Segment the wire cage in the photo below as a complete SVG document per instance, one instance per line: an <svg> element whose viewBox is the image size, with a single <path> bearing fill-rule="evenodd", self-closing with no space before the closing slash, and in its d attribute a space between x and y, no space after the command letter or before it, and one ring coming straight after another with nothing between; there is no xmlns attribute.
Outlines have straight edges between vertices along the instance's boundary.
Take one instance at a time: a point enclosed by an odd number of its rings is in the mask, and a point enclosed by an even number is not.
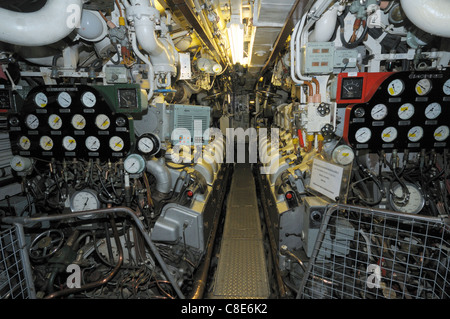
<svg viewBox="0 0 450 319"><path fill-rule="evenodd" d="M23 231L22 225L12 225L5 229L0 230L0 299L35 299L35 294L34 287L31 276L31 268L28 257Z"/></svg>
<svg viewBox="0 0 450 319"><path fill-rule="evenodd" d="M377 210L354 206L338 204L328 207L324 215L313 251L297 294L297 298L310 299L448 299L450 294L449 270L450 258L449 230L445 220L439 218Z"/></svg>

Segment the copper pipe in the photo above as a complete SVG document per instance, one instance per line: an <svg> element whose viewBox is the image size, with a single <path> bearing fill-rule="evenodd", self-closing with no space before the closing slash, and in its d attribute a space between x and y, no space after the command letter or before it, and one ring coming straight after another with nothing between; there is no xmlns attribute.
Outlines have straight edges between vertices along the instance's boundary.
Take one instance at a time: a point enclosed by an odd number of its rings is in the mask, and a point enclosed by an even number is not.
<svg viewBox="0 0 450 319"><path fill-rule="evenodd" d="M320 86L319 81L315 78L313 76L312 81L312 83L313 81L316 87L316 93L314 94L320 94Z"/></svg>
<svg viewBox="0 0 450 319"><path fill-rule="evenodd" d="M308 86L309 87L309 91L308 96L312 96L314 94L314 90L312 85L310 81L304 81L304 84Z"/></svg>
<svg viewBox="0 0 450 319"><path fill-rule="evenodd" d="M110 217L110 221L114 236L115 241L117 246L119 250L119 256L118 261L114 269L106 276L102 279L98 281L87 284L78 288L74 288L62 290L51 294L45 297L44 299L52 299L58 297L64 296L65 295L72 294L91 289L101 286L105 284L111 280L116 274L119 270L122 265L123 261L123 249L119 237L117 229L114 218Z"/></svg>

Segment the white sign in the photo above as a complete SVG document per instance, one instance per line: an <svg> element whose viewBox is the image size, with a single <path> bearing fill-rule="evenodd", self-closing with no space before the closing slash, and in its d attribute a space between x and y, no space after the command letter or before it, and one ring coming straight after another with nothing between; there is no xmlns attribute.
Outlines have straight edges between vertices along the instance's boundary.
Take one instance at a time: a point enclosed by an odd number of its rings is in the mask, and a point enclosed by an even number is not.
<svg viewBox="0 0 450 319"><path fill-rule="evenodd" d="M343 173L343 168L339 166L318 159L314 159L313 164L311 175L310 186L311 188L333 200L335 200L340 194L341 185Z"/></svg>

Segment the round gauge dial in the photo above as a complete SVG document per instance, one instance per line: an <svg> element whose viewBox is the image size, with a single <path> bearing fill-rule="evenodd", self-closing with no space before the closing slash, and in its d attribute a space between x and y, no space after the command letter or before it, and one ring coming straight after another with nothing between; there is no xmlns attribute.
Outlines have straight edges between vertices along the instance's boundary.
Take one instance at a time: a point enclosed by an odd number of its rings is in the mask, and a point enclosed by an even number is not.
<svg viewBox="0 0 450 319"><path fill-rule="evenodd" d="M145 161L143 157L141 155L137 154L131 154L125 159L124 163L124 167L127 172L131 174L138 174L142 172L145 168Z"/></svg>
<svg viewBox="0 0 450 319"><path fill-rule="evenodd" d="M62 143L65 150L66 149L68 151L72 151L76 149L77 143L75 139L71 136L65 136L63 139Z"/></svg>
<svg viewBox="0 0 450 319"><path fill-rule="evenodd" d="M95 123L98 128L102 130L105 130L109 128L111 123L110 119L107 115L103 114L98 114L96 118Z"/></svg>
<svg viewBox="0 0 450 319"><path fill-rule="evenodd" d="M72 98L70 94L67 92L60 92L57 99L59 105L64 108L66 108L70 106L72 102Z"/></svg>
<svg viewBox="0 0 450 319"><path fill-rule="evenodd" d="M97 137L93 136L90 136L86 138L85 143L86 148L90 151L97 151L100 147L100 141Z"/></svg>
<svg viewBox="0 0 450 319"><path fill-rule="evenodd" d="M432 83L430 79L421 79L416 83L415 88L416 93L420 96L423 96L429 93L432 87Z"/></svg>
<svg viewBox="0 0 450 319"><path fill-rule="evenodd" d="M415 107L410 103L404 103L398 110L398 114L399 118L403 120L407 120L411 118L414 114L415 110Z"/></svg>
<svg viewBox="0 0 450 319"><path fill-rule="evenodd" d="M358 129L355 134L355 138L358 143L366 143L370 140L372 133L370 129L366 127L361 127L363 128Z"/></svg>
<svg viewBox="0 0 450 319"><path fill-rule="evenodd" d="M59 130L62 126L62 120L60 116L55 114L51 114L48 119L48 123L50 127L54 130Z"/></svg>
<svg viewBox="0 0 450 319"><path fill-rule="evenodd" d="M333 160L337 163L341 165L348 165L352 163L355 155L351 147L350 147L346 145L340 145L333 150L332 155Z"/></svg>
<svg viewBox="0 0 450 319"><path fill-rule="evenodd" d="M29 150L31 146L31 142L29 138L26 136L21 136L18 142L19 147L23 150Z"/></svg>
<svg viewBox="0 0 450 319"><path fill-rule="evenodd" d="M43 108L47 106L48 102L48 98L46 94L42 92L40 92L35 95L34 100L35 103L38 107Z"/></svg>
<svg viewBox="0 0 450 319"><path fill-rule="evenodd" d="M413 126L408 132L408 139L412 142L416 142L420 140L423 136L424 132L423 128L419 126Z"/></svg>
<svg viewBox="0 0 450 319"><path fill-rule="evenodd" d="M435 140L440 142L445 140L449 137L450 133L450 130L448 126L444 125L440 126L435 130L434 135Z"/></svg>
<svg viewBox="0 0 450 319"><path fill-rule="evenodd" d="M397 129L394 127L387 127L382 131L381 136L382 140L387 143L390 143L394 141L397 137Z"/></svg>
<svg viewBox="0 0 450 319"><path fill-rule="evenodd" d="M39 125L39 120L37 116L33 114L28 114L25 120L25 122L26 126L30 129L33 130L37 129Z"/></svg>
<svg viewBox="0 0 450 319"><path fill-rule="evenodd" d="M76 192L71 196L70 203L70 207L73 212L79 212L93 210L100 208L100 202L98 198L97 193L93 190L89 189L85 189Z"/></svg>
<svg viewBox="0 0 450 319"><path fill-rule="evenodd" d="M81 100L83 105L90 108L95 106L97 100L95 95L93 92L87 91L82 94Z"/></svg>
<svg viewBox="0 0 450 319"><path fill-rule="evenodd" d="M366 112L365 113L365 109L363 107L359 107L355 109L354 113L355 117L360 118L364 117Z"/></svg>
<svg viewBox="0 0 450 319"><path fill-rule="evenodd" d="M396 80L391 81L388 86L388 93L392 96L397 96L401 94L404 90L404 85L403 81L399 79L394 79Z"/></svg>
<svg viewBox="0 0 450 319"><path fill-rule="evenodd" d="M435 102L428 105L425 110L425 116L429 119L435 119L441 114L442 108L441 110L441 105L438 103Z"/></svg>
<svg viewBox="0 0 450 319"><path fill-rule="evenodd" d="M138 151L142 153L143 154L149 155L153 155L159 152L161 143L158 136L151 133L146 133L139 138L137 144Z"/></svg>
<svg viewBox="0 0 450 319"><path fill-rule="evenodd" d="M114 151L117 152L121 151L124 147L124 142L122 138L118 136L114 136L110 138L109 143L110 148Z"/></svg>
<svg viewBox="0 0 450 319"><path fill-rule="evenodd" d="M13 157L10 162L10 165L13 170L17 172L22 172L31 168L32 167L32 163L31 159L17 155Z"/></svg>
<svg viewBox="0 0 450 319"><path fill-rule="evenodd" d="M40 139L40 140L39 144L42 149L46 151L50 151L53 148L54 144L54 143L51 137L47 136L42 136Z"/></svg>
<svg viewBox="0 0 450 319"><path fill-rule="evenodd" d="M86 124L86 120L84 116L79 114L75 114L72 118L71 122L73 127L78 130L81 130L85 128Z"/></svg>
<svg viewBox="0 0 450 319"><path fill-rule="evenodd" d="M425 202L424 197L420 189L415 185L411 183L405 183L407 191L409 195L404 194L405 191L400 184L396 184L392 189L392 193L390 197L390 202L394 210L401 212L408 213L416 214L420 212L424 206ZM397 200L401 198L403 200Z"/></svg>
<svg viewBox="0 0 450 319"><path fill-rule="evenodd" d="M371 115L374 120L381 120L385 118L387 116L388 110L385 104L378 104L374 106L371 111Z"/></svg>
<svg viewBox="0 0 450 319"><path fill-rule="evenodd" d="M444 94L449 95L450 95L450 79L446 80L446 81L443 86L443 90Z"/></svg>

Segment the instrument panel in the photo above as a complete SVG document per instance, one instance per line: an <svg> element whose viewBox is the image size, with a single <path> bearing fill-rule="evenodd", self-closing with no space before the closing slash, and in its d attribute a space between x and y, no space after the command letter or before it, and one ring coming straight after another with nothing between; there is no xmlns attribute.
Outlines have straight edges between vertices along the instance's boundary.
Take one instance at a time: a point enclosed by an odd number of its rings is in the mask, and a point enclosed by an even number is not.
<svg viewBox="0 0 450 319"><path fill-rule="evenodd" d="M75 86L40 86L30 91L21 110L17 113L10 115L8 120L11 144L15 149L17 155L28 156L39 158L90 158L111 159L123 157L131 150L134 144L134 133L132 119L125 114L116 112L100 92L96 88L86 85L79 85Z"/></svg>
<svg viewBox="0 0 450 319"><path fill-rule="evenodd" d="M357 149L367 149L371 150L390 149L411 150L430 149L441 150L449 147L450 123L450 85L449 72L432 71L434 72L403 72L393 73L383 80L371 98L366 103L357 103L348 105L345 112L344 138L349 145Z"/></svg>

